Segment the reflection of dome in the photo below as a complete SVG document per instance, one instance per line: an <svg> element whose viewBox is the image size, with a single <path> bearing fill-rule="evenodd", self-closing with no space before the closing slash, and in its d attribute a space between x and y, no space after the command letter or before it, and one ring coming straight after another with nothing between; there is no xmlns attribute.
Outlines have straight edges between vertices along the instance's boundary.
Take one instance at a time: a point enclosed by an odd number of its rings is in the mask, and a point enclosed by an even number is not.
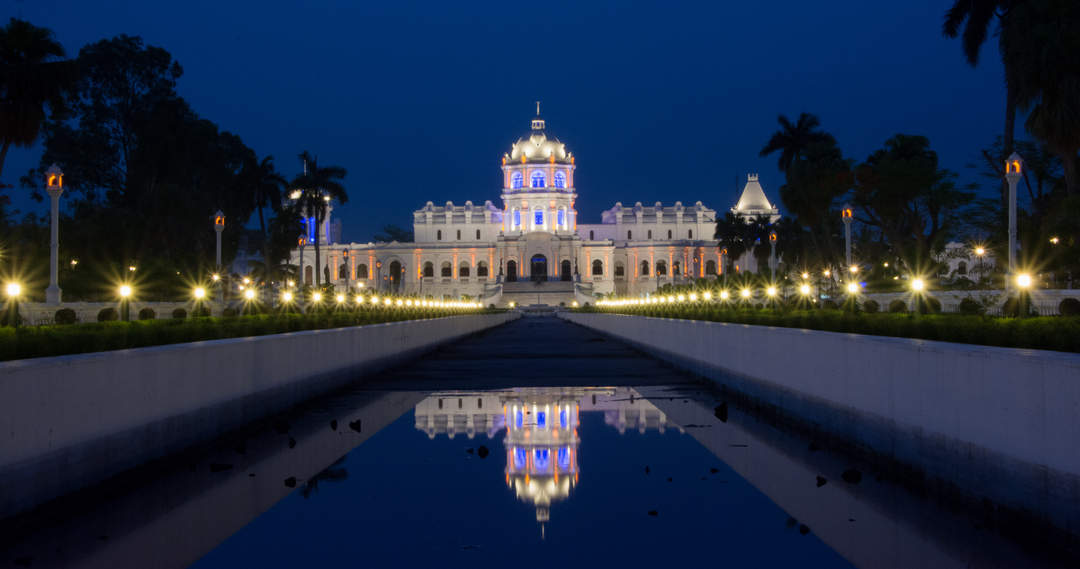
<svg viewBox="0 0 1080 569"><path fill-rule="evenodd" d="M506 158L511 163L550 163L573 164L573 155L566 150L565 144L553 137L549 138L545 132L545 121L537 117L532 122L532 132L526 137L521 138L513 144L510 152Z"/></svg>

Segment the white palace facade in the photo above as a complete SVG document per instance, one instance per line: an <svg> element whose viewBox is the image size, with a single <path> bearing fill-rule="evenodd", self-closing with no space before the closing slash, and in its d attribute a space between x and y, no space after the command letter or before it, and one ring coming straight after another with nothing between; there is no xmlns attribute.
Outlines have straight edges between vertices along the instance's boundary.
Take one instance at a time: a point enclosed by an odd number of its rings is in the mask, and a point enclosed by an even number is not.
<svg viewBox="0 0 1080 569"><path fill-rule="evenodd" d="M563 142L547 134L544 119L533 118L530 133L517 141L501 159L502 181L501 206L490 201L436 204L430 201L413 213L414 242L336 243L324 230L320 249L326 275L337 290L364 288L388 293L440 298L466 297L493 304L553 304L594 301L596 294L636 295L655 291L660 286L718 275L723 263L714 236L717 212L698 201L688 207L682 203L625 206L620 202L602 213L600 223L579 223L575 202L578 196L575 180L576 159ZM748 215L777 213L752 174L734 211ZM313 285L314 249L309 245L294 251L290 263L302 266L303 282ZM331 227L329 211L326 216L327 229Z"/></svg>

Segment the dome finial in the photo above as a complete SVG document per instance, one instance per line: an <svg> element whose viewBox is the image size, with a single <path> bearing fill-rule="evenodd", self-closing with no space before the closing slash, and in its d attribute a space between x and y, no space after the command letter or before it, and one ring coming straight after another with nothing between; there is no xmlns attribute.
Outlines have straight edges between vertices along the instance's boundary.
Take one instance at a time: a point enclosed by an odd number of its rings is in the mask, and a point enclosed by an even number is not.
<svg viewBox="0 0 1080 569"><path fill-rule="evenodd" d="M540 116L540 101L536 101L536 117L532 121L531 125L533 131L541 131L545 129L545 124L544 120Z"/></svg>
<svg viewBox="0 0 1080 569"><path fill-rule="evenodd" d="M536 101L536 116L539 117L540 115L540 101Z"/></svg>

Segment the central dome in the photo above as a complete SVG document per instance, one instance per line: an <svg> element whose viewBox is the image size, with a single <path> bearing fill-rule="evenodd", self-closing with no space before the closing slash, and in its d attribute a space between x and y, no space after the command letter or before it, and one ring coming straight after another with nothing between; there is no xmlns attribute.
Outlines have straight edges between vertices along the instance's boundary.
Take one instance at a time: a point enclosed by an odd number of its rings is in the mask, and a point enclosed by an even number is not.
<svg viewBox="0 0 1080 569"><path fill-rule="evenodd" d="M565 144L553 137L549 138L545 131L545 121L538 117L532 120L532 131L527 137L523 137L513 144L510 152L506 157L511 163L553 163L572 164L574 160L572 154L566 150Z"/></svg>

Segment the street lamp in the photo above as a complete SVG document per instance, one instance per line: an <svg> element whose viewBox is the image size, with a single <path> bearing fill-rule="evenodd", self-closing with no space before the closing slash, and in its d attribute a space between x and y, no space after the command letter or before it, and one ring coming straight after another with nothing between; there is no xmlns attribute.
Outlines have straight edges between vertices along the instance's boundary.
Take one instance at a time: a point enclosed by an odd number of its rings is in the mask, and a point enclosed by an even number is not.
<svg viewBox="0 0 1080 569"><path fill-rule="evenodd" d="M46 172L47 191L50 197L50 212L51 216L50 231L50 283L46 290L46 302L50 304L59 304L61 300L61 290L58 284L59 212L59 198L63 191L63 173L57 165L53 163Z"/></svg>
<svg viewBox="0 0 1080 569"><path fill-rule="evenodd" d="M1013 275L1016 268L1016 261L1015 257L1016 253L1017 211L1016 194L1018 181L1021 177L1023 159L1015 152L1010 155L1005 164L1006 174L1006 178L1009 187L1008 218L1008 264L1009 274Z"/></svg>
<svg viewBox="0 0 1080 569"><path fill-rule="evenodd" d="M852 265L851 232L851 224L853 220L853 209L849 204L845 204L842 209L842 220L845 226L845 246L846 262L848 266Z"/></svg>
<svg viewBox="0 0 1080 569"><path fill-rule="evenodd" d="M19 317L18 302L22 292L22 287L19 283L13 282L8 282L5 287L5 292L9 301L9 321L14 328L18 329Z"/></svg>
<svg viewBox="0 0 1080 569"><path fill-rule="evenodd" d="M213 215L213 224L216 237L216 262L215 267L220 271L222 267L222 235L225 224L225 215L220 209ZM223 295L224 291L219 286L218 293L218 302L223 302Z"/></svg>
<svg viewBox="0 0 1080 569"><path fill-rule="evenodd" d="M1029 290L1032 286L1033 282L1031 275L1027 273L1022 273L1016 276L1016 284L1019 289L1019 296L1017 304L1018 316L1023 317L1027 316L1030 311L1030 294Z"/></svg>
<svg viewBox="0 0 1080 569"><path fill-rule="evenodd" d="M127 284L124 284L119 287L118 291L121 301L121 305L122 321L129 321L130 313L130 298L133 294L133 290L131 286Z"/></svg>
<svg viewBox="0 0 1080 569"><path fill-rule="evenodd" d="M776 259L776 246L778 237L776 231L771 231L769 235L769 240L771 249L769 262L771 273L771 279L775 281Z"/></svg>

